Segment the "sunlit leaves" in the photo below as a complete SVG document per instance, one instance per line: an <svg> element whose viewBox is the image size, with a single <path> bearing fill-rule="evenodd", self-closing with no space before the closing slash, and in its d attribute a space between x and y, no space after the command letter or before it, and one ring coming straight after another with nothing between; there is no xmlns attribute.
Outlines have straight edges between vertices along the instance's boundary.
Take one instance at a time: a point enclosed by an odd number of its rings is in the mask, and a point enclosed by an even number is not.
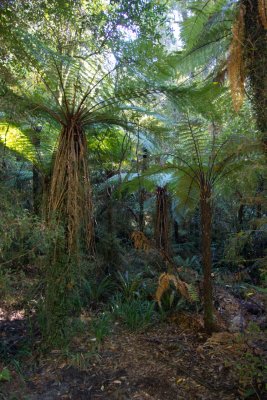
<svg viewBox="0 0 267 400"><path fill-rule="evenodd" d="M33 145L25 133L14 125L11 125L3 122L0 126L0 142L4 145L9 149L21 155L25 159L35 163L36 160L36 154L35 149Z"/></svg>

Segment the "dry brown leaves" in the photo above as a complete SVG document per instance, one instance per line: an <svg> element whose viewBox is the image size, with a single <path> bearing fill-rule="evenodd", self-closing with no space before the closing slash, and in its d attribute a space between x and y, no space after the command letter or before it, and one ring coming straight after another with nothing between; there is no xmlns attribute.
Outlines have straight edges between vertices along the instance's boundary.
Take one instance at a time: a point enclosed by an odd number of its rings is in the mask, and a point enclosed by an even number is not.
<svg viewBox="0 0 267 400"><path fill-rule="evenodd" d="M148 251L151 249L151 245L149 240L142 231L134 231L131 236L131 238L134 242L134 245L135 249L144 250L144 251Z"/></svg>
<svg viewBox="0 0 267 400"><path fill-rule="evenodd" d="M173 283L177 291L184 297L189 301L192 301L188 289L188 284L185 282L181 280L176 276L172 274L166 273L164 273L160 275L158 283L158 287L155 296L155 300L157 301L160 306L161 304L161 299L163 295L168 289L170 285L171 281Z"/></svg>

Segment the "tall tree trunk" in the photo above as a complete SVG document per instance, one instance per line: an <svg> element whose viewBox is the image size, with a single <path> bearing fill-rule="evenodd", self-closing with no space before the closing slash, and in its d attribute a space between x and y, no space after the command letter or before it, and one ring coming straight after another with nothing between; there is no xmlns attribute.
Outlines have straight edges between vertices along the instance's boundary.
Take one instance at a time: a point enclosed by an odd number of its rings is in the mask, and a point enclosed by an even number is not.
<svg viewBox="0 0 267 400"><path fill-rule="evenodd" d="M213 314L212 287L212 275L211 277L212 269L211 240L212 218L211 192L211 188L204 183L200 193L201 228L202 238L202 253L203 271L204 279L203 283L204 299L204 327L207 333L211 333L214 327Z"/></svg>
<svg viewBox="0 0 267 400"><path fill-rule="evenodd" d="M43 190L44 186L43 182L43 178L37 166L33 164L32 168L33 176L33 185L32 189L33 205L34 214L39 215L41 214L42 202ZM35 148L37 153L40 151L40 147L41 141L39 137L35 135L32 139L32 142ZM36 132L40 132L37 129L36 127Z"/></svg>
<svg viewBox="0 0 267 400"><path fill-rule="evenodd" d="M37 216L41 214L42 205L43 185L42 180L42 176L39 170L34 164L32 168L33 172L33 190L32 194L33 198L33 208L34 212Z"/></svg>
<svg viewBox="0 0 267 400"><path fill-rule="evenodd" d="M244 211L244 204L240 204L238 211L238 221L239 225L238 229L239 231L243 229L243 225Z"/></svg>
<svg viewBox="0 0 267 400"><path fill-rule="evenodd" d="M145 193L145 189L143 188L142 187L139 191L139 213L138 217L139 231L143 232L144 230L144 209Z"/></svg>
<svg viewBox="0 0 267 400"><path fill-rule="evenodd" d="M156 245L158 249L162 251L168 256L170 252L169 239L170 218L169 217L169 201L166 187L157 187L156 196L156 212L155 231L155 235Z"/></svg>
<svg viewBox="0 0 267 400"><path fill-rule="evenodd" d="M106 191L107 197L107 227L109 235L112 236L114 235L114 225L113 208L112 191L112 187L108 187Z"/></svg>
<svg viewBox="0 0 267 400"><path fill-rule="evenodd" d="M42 212L44 209L43 197L45 190L44 176L42 174L39 168L38 168L34 163L32 167L33 177L32 195L33 201L33 208L34 212L36 215L41 216ZM35 148L36 153L39 158L40 154L40 150L41 142L40 134L42 130L42 126L40 125L34 125L33 128L32 142Z"/></svg>
<svg viewBox="0 0 267 400"><path fill-rule="evenodd" d="M266 72L267 60L267 18L266 1L262 0L242 0L242 3L245 8L244 21L245 26L244 27L245 41L244 45L245 57L245 65L253 94L253 98L252 100L255 112L258 128L262 134L262 141L266 155L267 153L267 76Z"/></svg>
<svg viewBox="0 0 267 400"><path fill-rule="evenodd" d="M140 186L139 191L139 218L138 216L139 224L139 231L143 232L144 230L145 223L144 216L144 208L145 196L146 192L144 188ZM148 166L148 150L145 148L143 148L142 162L141 167L141 173L145 172Z"/></svg>
<svg viewBox="0 0 267 400"><path fill-rule="evenodd" d="M173 225L174 235L175 243L178 244L180 243L179 226L179 225L177 221L175 220L174 219Z"/></svg>

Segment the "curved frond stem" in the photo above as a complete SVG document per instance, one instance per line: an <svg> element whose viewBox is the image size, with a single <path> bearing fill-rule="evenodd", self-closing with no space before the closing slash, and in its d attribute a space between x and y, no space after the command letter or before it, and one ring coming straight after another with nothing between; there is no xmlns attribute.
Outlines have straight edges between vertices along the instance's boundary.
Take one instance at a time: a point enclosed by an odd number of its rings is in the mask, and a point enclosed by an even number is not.
<svg viewBox="0 0 267 400"><path fill-rule="evenodd" d="M195 52L208 46L214 43L216 43L226 38L231 36L231 33L224 35L220 37L215 40L210 41L203 44L197 47L195 47L182 58L184 59L189 56L190 56L195 53Z"/></svg>
<svg viewBox="0 0 267 400"><path fill-rule="evenodd" d="M219 180L218 179L221 175L223 171L227 165L236 155L237 154L233 153L232 154L225 158L220 164L221 164L219 168L216 172L215 176L211 180L212 184Z"/></svg>
<svg viewBox="0 0 267 400"><path fill-rule="evenodd" d="M70 114L70 111L69 106L66 95L66 93L63 80L62 78L62 74L53 56L52 58L59 78L59 80L62 91L63 96L65 105L66 107L67 116L71 115Z"/></svg>
<svg viewBox="0 0 267 400"><path fill-rule="evenodd" d="M96 87L106 79L110 74L116 70L117 66L116 66L110 71L109 71L105 74L90 88L91 83L92 83L94 78L96 75L98 71L96 71L96 73L92 79L89 85L87 90L84 95L79 105L77 112L79 112L80 108L81 108L88 97Z"/></svg>
<svg viewBox="0 0 267 400"><path fill-rule="evenodd" d="M240 169L241 168L243 167L239 166L241 165L237 166L227 171L223 174L219 175L217 175L213 181L213 183L217 183L218 182L224 178L228 175Z"/></svg>
<svg viewBox="0 0 267 400"><path fill-rule="evenodd" d="M168 155L173 156L176 158L178 158L178 160L182 162L192 171L193 175L193 177L191 174L187 173L187 175L191 177L192 179L194 178L198 184L199 186L200 184L200 182L199 171L195 170L194 169L188 162L178 155L176 155L168 153ZM180 166L175 167L178 169L181 169Z"/></svg>
<svg viewBox="0 0 267 400"><path fill-rule="evenodd" d="M193 180L192 178L189 186L187 195L186 199L184 203L184 207L185 207L189 198L194 181L195 182L194 178Z"/></svg>
<svg viewBox="0 0 267 400"><path fill-rule="evenodd" d="M96 112L102 109L112 105L119 104L122 100L125 101L129 101L134 98L142 97L146 94L158 93L160 91L159 87L154 89L143 89L142 92L137 93L137 91L133 92L131 92L131 96L127 93L115 96L115 95L106 100L102 100L97 103L91 107L88 111L88 112L92 112L93 110ZM102 106L100 105L104 104L102 107L96 108L98 106Z"/></svg>
<svg viewBox="0 0 267 400"><path fill-rule="evenodd" d="M76 96L77 92L77 88L79 77L78 75L76 78L76 80L73 86L74 88L73 98L72 103L72 114L74 114L75 110Z"/></svg>
<svg viewBox="0 0 267 400"><path fill-rule="evenodd" d="M204 178L203 164L200 153L199 146L196 140L195 141L194 132L189 118L188 111L187 113L187 120L190 132L193 142L196 154L198 165L200 173L200 180L202 175L203 180Z"/></svg>
<svg viewBox="0 0 267 400"><path fill-rule="evenodd" d="M61 110L63 114L65 114L64 110L58 99L55 95L54 91L52 90L47 82L43 77L41 73L40 73L37 68L36 70L38 73L42 81L47 89L54 99L56 103L59 107Z"/></svg>
<svg viewBox="0 0 267 400"><path fill-rule="evenodd" d="M66 125L65 123L60 117L57 113L50 109L46 106L42 104L38 105L36 105L36 107L32 110L39 109L37 108L42 109L47 113L55 120L60 124L64 126Z"/></svg>
<svg viewBox="0 0 267 400"><path fill-rule="evenodd" d="M229 140L228 137L219 147L212 158L212 162L209 166L208 180L210 181L212 176L213 171L215 163L222 149L226 144ZM214 141L214 147L215 145L215 139Z"/></svg>

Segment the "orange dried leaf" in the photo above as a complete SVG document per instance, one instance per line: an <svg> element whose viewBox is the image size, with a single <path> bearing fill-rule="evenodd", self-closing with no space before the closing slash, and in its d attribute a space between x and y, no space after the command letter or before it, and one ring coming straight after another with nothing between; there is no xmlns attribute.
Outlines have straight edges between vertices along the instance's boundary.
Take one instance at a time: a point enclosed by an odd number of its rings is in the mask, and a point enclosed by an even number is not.
<svg viewBox="0 0 267 400"><path fill-rule="evenodd" d="M134 231L131 236L131 240L132 239L134 243L134 248L142 250L147 251L151 249L151 247L150 243L148 239L143 232L139 231Z"/></svg>

